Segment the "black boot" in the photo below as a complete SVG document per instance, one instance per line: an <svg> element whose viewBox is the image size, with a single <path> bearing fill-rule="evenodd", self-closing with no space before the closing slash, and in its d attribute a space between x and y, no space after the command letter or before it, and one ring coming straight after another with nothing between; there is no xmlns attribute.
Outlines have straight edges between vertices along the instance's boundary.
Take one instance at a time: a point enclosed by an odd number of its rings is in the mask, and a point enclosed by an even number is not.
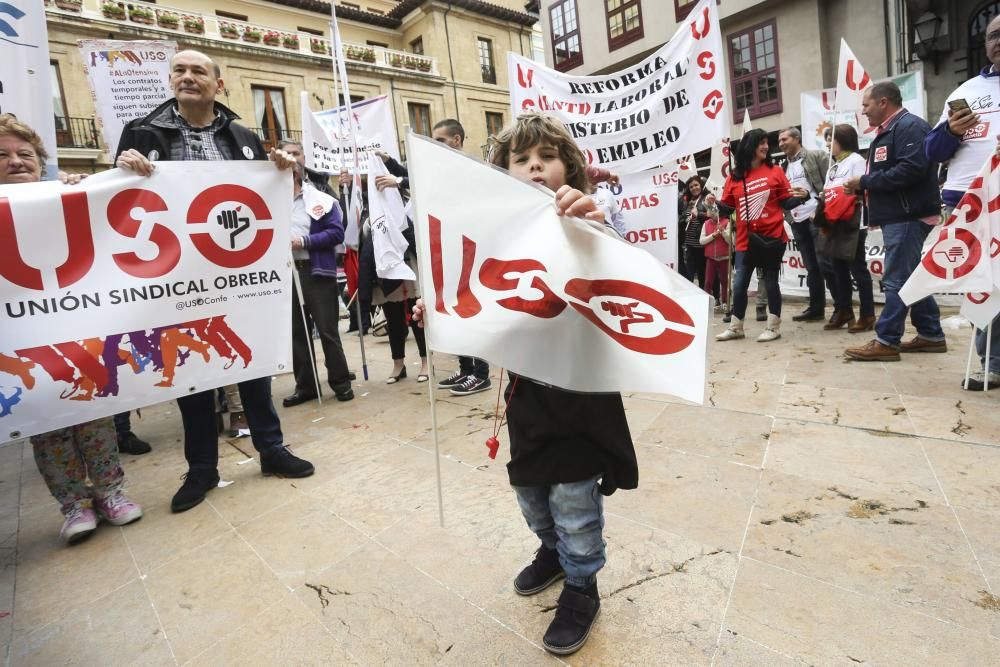
<svg viewBox="0 0 1000 667"><path fill-rule="evenodd" d="M559 598L555 616L543 638L543 647L553 654L566 655L574 653L584 645L600 612L600 599L596 582L585 589L580 589L567 584Z"/></svg>
<svg viewBox="0 0 1000 667"><path fill-rule="evenodd" d="M217 487L220 479L216 470L190 470L184 477L184 482L180 489L174 495L171 502L171 509L174 513L185 511L201 503L204 499L207 492Z"/></svg>
<svg viewBox="0 0 1000 667"><path fill-rule="evenodd" d="M309 462L293 455L287 447L283 446L260 454L260 464L263 475L268 476L276 476L286 478L300 478L309 476L314 473L314 466Z"/></svg>
<svg viewBox="0 0 1000 667"><path fill-rule="evenodd" d="M566 575L560 563L557 550L548 548L542 545L538 550L532 563L523 569L516 578L514 582L514 589L520 595L529 596L540 592Z"/></svg>

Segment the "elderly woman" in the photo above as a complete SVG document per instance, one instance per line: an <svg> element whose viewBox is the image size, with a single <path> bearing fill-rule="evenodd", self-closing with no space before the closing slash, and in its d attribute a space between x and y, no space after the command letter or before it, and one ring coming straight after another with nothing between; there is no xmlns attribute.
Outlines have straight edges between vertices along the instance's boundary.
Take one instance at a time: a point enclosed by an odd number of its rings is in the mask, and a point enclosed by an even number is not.
<svg viewBox="0 0 1000 667"><path fill-rule="evenodd" d="M125 477L119 460L116 431L111 416L31 437L31 442L37 467L50 491L58 502L65 518L60 535L69 544L80 541L95 531L99 519L118 526L133 522L142 516L142 508L124 496ZM9 114L0 115L0 186L40 181L47 154L40 137L34 130ZM64 177L63 181L75 179Z"/></svg>

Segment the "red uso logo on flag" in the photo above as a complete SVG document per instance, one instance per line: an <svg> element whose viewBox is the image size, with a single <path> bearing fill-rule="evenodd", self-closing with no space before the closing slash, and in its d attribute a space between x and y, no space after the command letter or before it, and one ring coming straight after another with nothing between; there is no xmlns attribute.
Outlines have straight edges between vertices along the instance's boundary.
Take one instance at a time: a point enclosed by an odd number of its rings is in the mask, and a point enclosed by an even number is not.
<svg viewBox="0 0 1000 667"><path fill-rule="evenodd" d="M478 276L480 285L493 292L518 292L512 295L492 299L500 307L542 319L558 318L570 306L615 342L632 351L653 355L675 354L687 348L695 339L694 320L675 300L647 286L630 281L571 279L562 287L565 298L552 289L546 281L548 270L542 262L529 258L509 260L486 258L481 264ZM474 317L482 311L482 304L472 288L472 277L476 256L476 243L463 234L461 268L452 312L462 319ZM442 224L439 218L428 214L432 279L434 292L433 309L441 315L452 316L445 302L444 288L445 274L441 242Z"/></svg>
<svg viewBox="0 0 1000 667"><path fill-rule="evenodd" d="M939 239L922 260L925 269L933 275L939 278L949 280L960 278L971 272L976 266L981 258L982 252L981 246L978 240L972 233L965 229L950 226L942 229Z"/></svg>
<svg viewBox="0 0 1000 667"><path fill-rule="evenodd" d="M849 89L856 91L863 90L870 82L870 77L857 61L851 59L847 61L846 70L846 84ZM856 69L860 71L860 76L856 77Z"/></svg>

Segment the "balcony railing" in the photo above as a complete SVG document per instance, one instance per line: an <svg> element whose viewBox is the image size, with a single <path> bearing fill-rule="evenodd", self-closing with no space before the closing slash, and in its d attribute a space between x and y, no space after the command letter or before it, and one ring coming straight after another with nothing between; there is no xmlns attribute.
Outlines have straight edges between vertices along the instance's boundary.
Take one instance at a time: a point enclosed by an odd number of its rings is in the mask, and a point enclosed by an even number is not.
<svg viewBox="0 0 1000 667"><path fill-rule="evenodd" d="M329 40L309 33L284 30L273 27L221 18L211 14L194 13L160 4L153 5L143 2L102 2L99 9L95 11L75 0L45 0L46 9L53 14L74 15L135 26L144 30L166 33L172 35L198 36L206 39L245 44L253 47L288 53L296 53L327 59L331 58ZM393 70L433 76L440 76L436 58L374 46L345 43L345 60L350 64L361 66L366 65Z"/></svg>
<svg viewBox="0 0 1000 667"><path fill-rule="evenodd" d="M286 130L279 132L272 128L253 127L255 128L247 128L259 136L264 144L266 150L276 147L280 141L288 139L298 141L302 141L302 132L298 130Z"/></svg>
<svg viewBox="0 0 1000 667"><path fill-rule="evenodd" d="M97 129L94 118L77 117L55 116L57 148L77 148L96 149L100 148Z"/></svg>

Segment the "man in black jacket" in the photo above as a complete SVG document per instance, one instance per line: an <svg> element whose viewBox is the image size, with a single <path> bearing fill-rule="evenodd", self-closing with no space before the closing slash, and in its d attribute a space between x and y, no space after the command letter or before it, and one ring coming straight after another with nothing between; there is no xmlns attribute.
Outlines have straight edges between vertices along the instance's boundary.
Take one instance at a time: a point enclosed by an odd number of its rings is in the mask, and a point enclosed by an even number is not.
<svg viewBox="0 0 1000 667"><path fill-rule="evenodd" d="M170 84L175 96L145 117L128 122L119 141L116 166L147 176L152 174L157 160L267 160L268 156L259 138L253 133L235 122L238 116L215 99L224 86L219 67L206 54L186 49L176 54L171 62ZM185 455L189 468L183 484L172 499L171 507L174 512L185 511L200 503L207 492L218 485L218 435L216 429L214 388L177 398L183 422ZM304 477L314 473L314 465L291 454L284 445L280 422L271 399L270 375L238 384L254 447L260 454L260 463L263 474L287 477ZM280 170L291 168L295 160L284 152L272 150L270 156Z"/></svg>
<svg viewBox="0 0 1000 667"><path fill-rule="evenodd" d="M845 355L858 361L900 361L900 352L943 352L947 350L938 307L931 295L908 308L897 293L921 261L923 243L935 224L939 223L941 213L936 164L927 159L923 147L925 138L931 129L927 122L903 108L900 89L892 82L881 82L865 91L862 106L871 126L877 128L877 133L869 148L867 174L848 179L844 191L862 193L865 201L864 214L869 226L882 228L885 257L882 285L886 303L875 326L876 338L863 347L846 349ZM901 343L908 311L918 334L912 340Z"/></svg>

